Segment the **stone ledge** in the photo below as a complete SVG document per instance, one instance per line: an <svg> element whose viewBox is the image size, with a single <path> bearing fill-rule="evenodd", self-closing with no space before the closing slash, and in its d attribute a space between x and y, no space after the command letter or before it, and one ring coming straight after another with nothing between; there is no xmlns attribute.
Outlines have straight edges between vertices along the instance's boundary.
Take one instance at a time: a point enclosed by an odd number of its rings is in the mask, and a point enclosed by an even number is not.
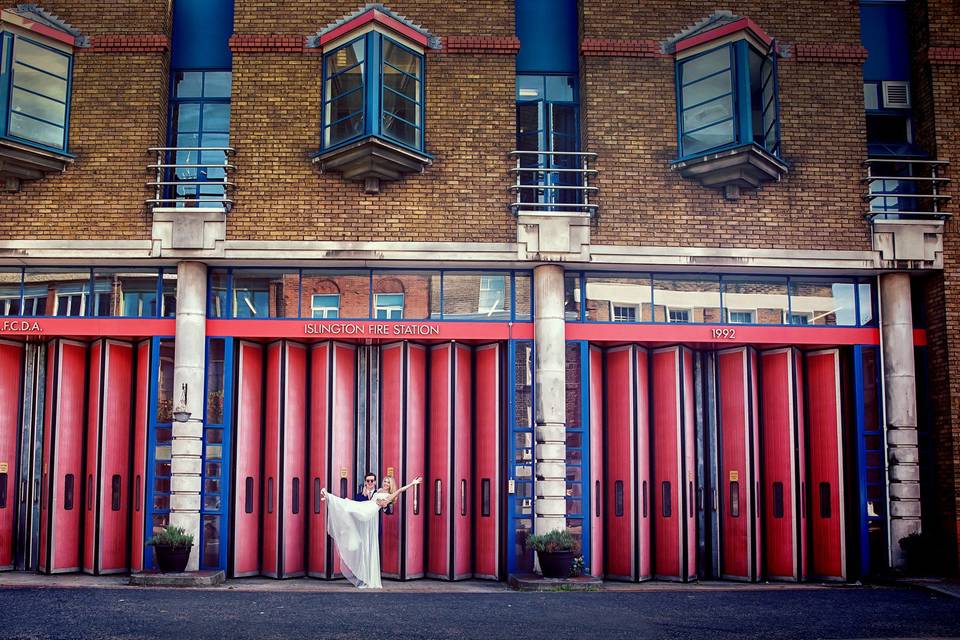
<svg viewBox="0 0 960 640"><path fill-rule="evenodd" d="M185 587L202 587L217 586L225 583L225 571L207 571L175 573L146 572L130 574L129 584L135 586Z"/></svg>
<svg viewBox="0 0 960 640"><path fill-rule="evenodd" d="M534 574L511 574L508 579L509 587L519 591L542 592L565 591L599 591L603 584L602 579L592 576L585 576L563 579L547 578Z"/></svg>

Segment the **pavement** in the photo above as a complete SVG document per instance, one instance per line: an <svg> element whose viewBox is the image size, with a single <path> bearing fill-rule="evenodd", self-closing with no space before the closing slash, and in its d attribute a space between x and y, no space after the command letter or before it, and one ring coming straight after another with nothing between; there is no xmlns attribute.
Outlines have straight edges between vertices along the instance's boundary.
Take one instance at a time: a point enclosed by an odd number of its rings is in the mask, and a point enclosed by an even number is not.
<svg viewBox="0 0 960 640"><path fill-rule="evenodd" d="M222 588L170 589L121 586L122 578L85 578L75 576L44 579L44 586L22 584L14 587L5 576L0 591L0 639L87 638L91 639L176 638L182 640L217 638L243 639L334 638L384 639L521 638L525 640L675 638L718 640L729 638L902 638L960 637L960 600L924 589L885 587L831 587L755 588L739 585L718 590L684 585L651 586L640 590L614 590L603 593L519 593L495 583L390 583L382 592L365 591L306 580L286 581L278 592L276 581L232 581ZM54 586L61 581L70 582L70 587Z"/></svg>

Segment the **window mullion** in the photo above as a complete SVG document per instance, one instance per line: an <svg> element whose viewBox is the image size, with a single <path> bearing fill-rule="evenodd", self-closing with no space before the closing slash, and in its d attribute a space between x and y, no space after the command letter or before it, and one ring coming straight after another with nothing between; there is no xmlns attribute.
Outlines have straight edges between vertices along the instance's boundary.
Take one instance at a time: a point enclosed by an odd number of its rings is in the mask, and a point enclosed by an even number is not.
<svg viewBox="0 0 960 640"><path fill-rule="evenodd" d="M735 134L735 138L739 144L746 144L752 141L752 127L751 96L748 49L747 41L738 41L732 45L735 62L733 66L736 93L734 107L734 111L737 115L737 130Z"/></svg>
<svg viewBox="0 0 960 640"><path fill-rule="evenodd" d="M366 54L367 64L365 68L365 76L364 80L367 86L367 95L365 125L365 135L380 135L382 123L382 78L383 74L382 45L382 36L376 32L372 32L367 35L366 48Z"/></svg>

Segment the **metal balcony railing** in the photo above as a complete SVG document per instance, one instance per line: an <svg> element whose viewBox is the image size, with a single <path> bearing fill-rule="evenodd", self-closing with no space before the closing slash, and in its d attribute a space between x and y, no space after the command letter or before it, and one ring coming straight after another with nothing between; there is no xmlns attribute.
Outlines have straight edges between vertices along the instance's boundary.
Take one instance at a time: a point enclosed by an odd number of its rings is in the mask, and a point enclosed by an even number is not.
<svg viewBox="0 0 960 640"><path fill-rule="evenodd" d="M510 151L510 156L516 161L511 171L514 183L508 188L514 198L510 205L512 213L527 212L593 216L599 208L595 197L599 189L591 184L591 180L599 172L589 166L598 154L586 152L530 151Z"/></svg>
<svg viewBox="0 0 960 640"><path fill-rule="evenodd" d="M944 209L952 197L941 193L950 180L943 176L950 162L937 160L924 160L901 158L872 158L864 163L867 173L863 180L867 185L868 193L862 198L869 203L868 219L947 219L952 215Z"/></svg>
<svg viewBox="0 0 960 640"><path fill-rule="evenodd" d="M148 149L148 153L155 156L157 162L146 166L147 170L155 173L155 179L145 184L154 188L155 196L145 202L151 207L194 208L222 208L229 213L234 203L232 195L236 185L229 178L236 168L229 160L236 153L232 147L156 147Z"/></svg>

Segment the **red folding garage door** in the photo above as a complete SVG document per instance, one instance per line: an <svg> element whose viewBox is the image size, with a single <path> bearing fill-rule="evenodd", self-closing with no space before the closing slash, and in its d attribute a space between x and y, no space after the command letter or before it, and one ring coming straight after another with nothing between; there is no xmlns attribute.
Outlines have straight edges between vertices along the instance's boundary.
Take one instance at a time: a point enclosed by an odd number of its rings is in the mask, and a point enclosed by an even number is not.
<svg viewBox="0 0 960 640"><path fill-rule="evenodd" d="M259 556L262 478L261 471L261 450L264 370L263 365L264 350L262 345L239 340L237 348L237 371L236 414L234 446L233 542L230 569L233 577L258 575L260 571Z"/></svg>
<svg viewBox="0 0 960 640"><path fill-rule="evenodd" d="M14 516L17 504L17 470L19 463L17 444L19 421L20 397L24 352L23 343L0 341L0 570L12 569L14 564Z"/></svg>
<svg viewBox="0 0 960 640"><path fill-rule="evenodd" d="M95 575L128 571L128 552L130 488L130 452L132 417L132 388L134 373L134 348L131 343L102 339L90 345L89 384L86 447L86 477L84 519L83 571Z"/></svg>
<svg viewBox="0 0 960 640"><path fill-rule="evenodd" d="M802 507L805 487L805 447L803 423L802 366L799 352L793 347L762 352L760 356L762 379L762 401L761 432L763 445L762 454L764 542L765 573L767 579L800 581L806 577L806 524L805 511Z"/></svg>
<svg viewBox="0 0 960 640"><path fill-rule="evenodd" d="M381 462L380 477L392 477L398 488L419 476L423 478L426 468L425 452L426 436L426 347L403 342L384 346L381 355ZM400 496L392 508L384 511L381 521L381 571L385 577L406 580L422 577L425 573L424 552L425 512L422 504L423 484Z"/></svg>
<svg viewBox="0 0 960 640"><path fill-rule="evenodd" d="M475 424L473 490L473 515L475 524L474 577L497 580L500 576L499 562L500 554L500 507L501 413L501 372L502 352L499 343L475 347Z"/></svg>

